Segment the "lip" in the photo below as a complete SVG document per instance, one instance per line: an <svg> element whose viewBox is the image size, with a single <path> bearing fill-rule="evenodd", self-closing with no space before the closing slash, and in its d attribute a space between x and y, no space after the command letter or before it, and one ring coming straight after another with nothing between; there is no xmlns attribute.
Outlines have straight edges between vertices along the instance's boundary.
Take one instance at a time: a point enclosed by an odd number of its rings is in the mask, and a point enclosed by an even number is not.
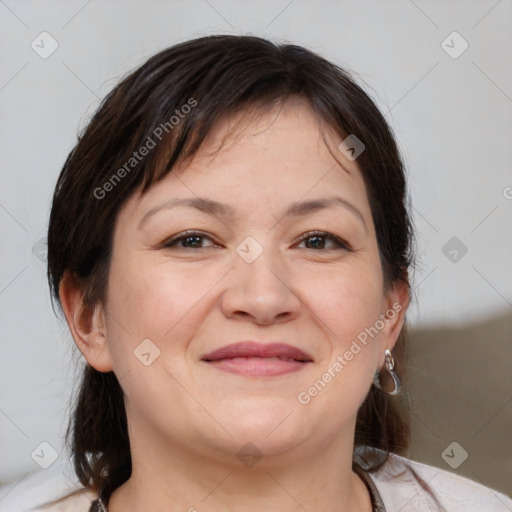
<svg viewBox="0 0 512 512"><path fill-rule="evenodd" d="M206 362L220 370L241 375L256 376L276 376L301 370L314 360L309 354L294 346L283 343L261 343L249 341L245 341L227 345L203 356L201 360Z"/></svg>

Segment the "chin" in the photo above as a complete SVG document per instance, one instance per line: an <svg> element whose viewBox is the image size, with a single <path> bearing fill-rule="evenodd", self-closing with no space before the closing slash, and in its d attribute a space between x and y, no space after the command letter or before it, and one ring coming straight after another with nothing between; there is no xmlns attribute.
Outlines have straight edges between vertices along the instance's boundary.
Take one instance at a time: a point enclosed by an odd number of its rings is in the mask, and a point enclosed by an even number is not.
<svg viewBox="0 0 512 512"><path fill-rule="evenodd" d="M306 425L298 425L291 408L284 410L279 409L278 415L275 411L269 411L253 410L252 413L245 416L238 416L230 425L226 425L227 430L233 435L233 439L230 439L230 443L238 450L248 443L251 443L265 455L280 455L298 446L304 442L311 433Z"/></svg>
<svg viewBox="0 0 512 512"><path fill-rule="evenodd" d="M221 441L218 437L210 440L210 446L213 450L212 456L217 459L225 459L227 463L232 464L235 459L237 465L240 463L250 468L257 464L259 468L265 467L269 467L290 462L293 458L293 450L301 445L305 441L288 429L278 434L277 431L268 436L268 432L260 432L256 430L247 429L246 434L233 433L233 438L228 438L224 437Z"/></svg>

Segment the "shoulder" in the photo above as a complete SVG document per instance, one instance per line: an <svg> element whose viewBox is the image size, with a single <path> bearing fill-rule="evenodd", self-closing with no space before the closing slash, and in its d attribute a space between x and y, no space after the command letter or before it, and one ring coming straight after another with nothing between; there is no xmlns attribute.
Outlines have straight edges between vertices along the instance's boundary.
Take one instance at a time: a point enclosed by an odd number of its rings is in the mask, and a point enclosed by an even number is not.
<svg viewBox="0 0 512 512"><path fill-rule="evenodd" d="M97 499L97 494L85 489L80 489L57 500L52 501L30 509L26 512L90 512L92 502Z"/></svg>
<svg viewBox="0 0 512 512"><path fill-rule="evenodd" d="M417 511L475 512L479 511L508 512L512 511L512 499L499 492L474 481L445 470L417 462L395 454L391 454L387 462L377 471L369 474L380 493L387 510L398 510L402 512Z"/></svg>
<svg viewBox="0 0 512 512"><path fill-rule="evenodd" d="M97 499L97 494L83 487L78 481L69 463L58 459L51 467L26 474L14 482L0 486L0 511L5 512L89 512L92 502Z"/></svg>

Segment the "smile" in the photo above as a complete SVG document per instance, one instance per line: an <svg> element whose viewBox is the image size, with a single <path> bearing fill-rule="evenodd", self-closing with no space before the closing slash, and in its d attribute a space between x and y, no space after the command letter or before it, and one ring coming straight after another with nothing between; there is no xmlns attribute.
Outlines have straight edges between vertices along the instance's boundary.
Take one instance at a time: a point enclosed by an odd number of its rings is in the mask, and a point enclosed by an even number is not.
<svg viewBox="0 0 512 512"><path fill-rule="evenodd" d="M235 357L210 361L208 363L220 370L241 375L256 376L277 376L297 371L303 368L310 363L306 361L298 361L294 359L275 357L266 358L256 357Z"/></svg>
<svg viewBox="0 0 512 512"><path fill-rule="evenodd" d="M202 360L222 371L248 376L277 376L301 370L313 361L310 355L299 349L290 345L282 343L271 343L239 342L218 349L202 357Z"/></svg>

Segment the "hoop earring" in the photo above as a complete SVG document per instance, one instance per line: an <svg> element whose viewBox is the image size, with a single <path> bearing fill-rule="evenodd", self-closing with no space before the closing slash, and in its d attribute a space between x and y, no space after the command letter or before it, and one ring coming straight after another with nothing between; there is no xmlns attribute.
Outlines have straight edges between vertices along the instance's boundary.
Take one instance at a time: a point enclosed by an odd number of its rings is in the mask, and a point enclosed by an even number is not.
<svg viewBox="0 0 512 512"><path fill-rule="evenodd" d="M398 395L401 390L401 386L400 381L396 373L394 372L395 362L390 350L386 348L385 353L385 368L386 372L383 376L382 370L375 372L373 383L379 389L392 396Z"/></svg>

